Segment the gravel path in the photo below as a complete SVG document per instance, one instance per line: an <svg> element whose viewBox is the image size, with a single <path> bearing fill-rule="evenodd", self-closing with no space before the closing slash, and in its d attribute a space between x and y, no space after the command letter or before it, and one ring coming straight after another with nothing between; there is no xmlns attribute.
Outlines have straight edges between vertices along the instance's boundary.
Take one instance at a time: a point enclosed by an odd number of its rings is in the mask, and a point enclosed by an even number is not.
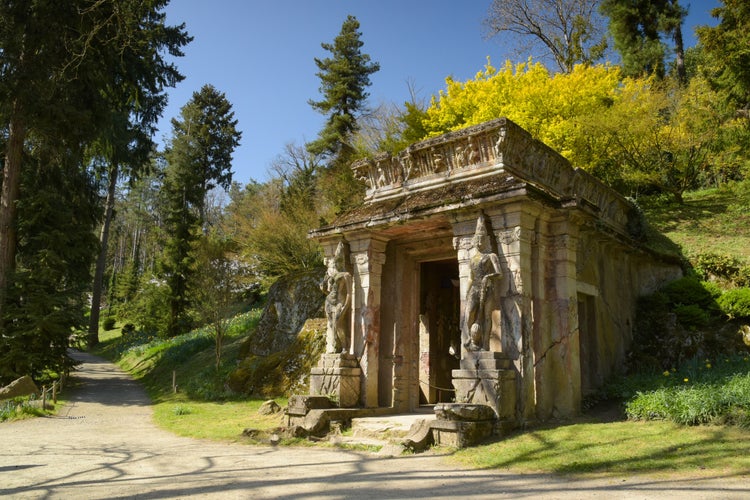
<svg viewBox="0 0 750 500"><path fill-rule="evenodd" d="M315 498L319 499L372 498L559 498L564 499L597 498L750 498L750 483L747 478L717 477L676 480L642 477L572 480L548 475L507 473L483 470L459 470L439 455L388 457L365 453L317 448L283 447L276 448L217 443L178 437L157 428L152 422L149 401L142 389L126 374L110 363L84 353L76 353L83 364L75 375L78 382L69 395L71 402L55 416L0 424L0 498L69 498L95 499L134 498Z"/></svg>

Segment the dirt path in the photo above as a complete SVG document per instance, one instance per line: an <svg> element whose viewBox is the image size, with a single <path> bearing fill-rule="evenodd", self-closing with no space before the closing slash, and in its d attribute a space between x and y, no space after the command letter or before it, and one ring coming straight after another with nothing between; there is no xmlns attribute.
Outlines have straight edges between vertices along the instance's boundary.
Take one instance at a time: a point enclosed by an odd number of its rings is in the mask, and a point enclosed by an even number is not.
<svg viewBox="0 0 750 500"><path fill-rule="evenodd" d="M112 364L87 354L76 354L84 362L75 376L79 383L71 395L72 402L55 417L0 424L0 497L7 498L215 498L313 498L326 499L363 498L603 498L749 498L750 484L740 478L717 477L677 481L638 477L585 480L571 480L547 475L527 474L522 475L480 470L459 470L439 455L423 455L388 458L372 454L329 449L284 447L276 448L217 443L178 437L156 428L152 422L148 398L138 385Z"/></svg>

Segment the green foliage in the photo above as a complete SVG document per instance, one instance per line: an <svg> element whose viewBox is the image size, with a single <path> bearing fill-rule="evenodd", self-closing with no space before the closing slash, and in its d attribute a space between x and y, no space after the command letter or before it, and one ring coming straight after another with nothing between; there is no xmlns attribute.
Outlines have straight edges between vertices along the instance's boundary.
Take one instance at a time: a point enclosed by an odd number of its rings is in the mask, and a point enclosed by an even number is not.
<svg viewBox="0 0 750 500"><path fill-rule="evenodd" d="M361 189L353 177L349 165L354 149L351 143L353 134L358 128L357 120L363 111L368 94L365 89L370 85L370 75L380 70L379 64L372 62L369 55L362 53L361 49L364 44L361 40L360 24L356 18L350 15L343 23L339 34L335 38L333 44L321 43L322 48L330 53L331 57L323 59L314 58L319 70L317 74L321 81L320 91L323 98L319 101L310 100L309 104L317 111L327 116L326 124L319 134L317 139L307 145L308 150L315 155L330 158L324 177L326 188L324 192L326 196L334 205L340 211L350 206Z"/></svg>
<svg viewBox="0 0 750 500"><path fill-rule="evenodd" d="M210 85L204 85L181 110L179 119L172 119L173 135L165 154L168 164L165 174L164 189L166 212L165 223L168 236L160 263L161 274L169 288L169 316L166 332L170 337L189 330L193 325L189 313L190 299L189 290L195 263L193 246L203 229L205 222L205 202L208 192L215 187L229 188L232 176L231 165L233 151L238 146L241 133L236 129L237 121L225 96Z"/></svg>
<svg viewBox="0 0 750 500"><path fill-rule="evenodd" d="M676 0L638 0L625 2L617 0L602 0L600 9L609 19L609 29L614 41L614 46L621 56L624 74L628 76L646 76L654 74L661 79L665 74L665 57L667 49L666 45L661 39L662 34L670 35L680 29L683 19L687 14L687 10L681 8ZM678 50L682 50L681 45Z"/></svg>
<svg viewBox="0 0 750 500"><path fill-rule="evenodd" d="M111 317L106 317L102 322L102 328L106 331L112 330L115 326L116 322L115 318Z"/></svg>
<svg viewBox="0 0 750 500"><path fill-rule="evenodd" d="M674 306L683 305L695 305L705 310L709 310L715 307L714 298L711 291L707 290L703 283L692 277L687 276L680 279L673 281L664 287L662 291L667 297L670 304Z"/></svg>
<svg viewBox="0 0 750 500"><path fill-rule="evenodd" d="M324 213L324 209L316 205L311 206L311 200L302 196L286 196L284 187L281 182L270 182L264 185L250 184L241 191L233 191L231 204L227 207L226 229L238 243L240 256L244 262L252 268L264 285L268 286L278 277L304 270L308 270L322 265L322 253L317 242L307 237L307 232L320 224L320 214ZM286 200L282 208L279 200Z"/></svg>
<svg viewBox="0 0 750 500"><path fill-rule="evenodd" d="M67 163L56 164L49 158L27 169L23 181L24 195L18 203L18 232L19 240L16 258L16 268L5 309L5 327L0 338L0 385L27 374L37 379L47 370L66 372L74 363L67 353L73 333L84 327L87 305L87 292L91 282L90 268L97 248L94 229L98 221L97 191L92 179Z"/></svg>
<svg viewBox="0 0 750 500"><path fill-rule="evenodd" d="M641 378L641 390L626 402L626 412L628 417L634 420L643 420L666 419L684 425L691 425L712 423L723 424L735 424L747 428L750 424L750 363L747 356L735 356L718 357L714 362L703 359L693 359L677 370L656 374L647 379ZM611 386L608 390L618 391Z"/></svg>
<svg viewBox="0 0 750 500"><path fill-rule="evenodd" d="M658 371L677 366L681 363L696 356L717 356L734 350L737 345L736 333L723 325L724 321L719 306L716 302L718 290L715 285L699 281L695 278L688 276L672 282L656 293L640 298L637 305L635 326L629 364L632 371Z"/></svg>
<svg viewBox="0 0 750 500"><path fill-rule="evenodd" d="M711 64L704 68L712 83L726 93L728 100L737 108L744 108L747 114L747 107L750 102L750 54L747 49L750 44L750 6L745 0L722 0L723 5L712 11L712 15L720 20L715 27L703 26L698 28L696 32Z"/></svg>
<svg viewBox="0 0 750 500"><path fill-rule="evenodd" d="M695 271L704 279L718 280L719 282L730 285L745 286L750 286L750 266L740 259L732 256L713 253L700 253L695 259Z"/></svg>
<svg viewBox="0 0 750 500"><path fill-rule="evenodd" d="M731 318L735 318L746 319L750 318L750 288L736 288L725 292L717 300L719 306L724 313Z"/></svg>
<svg viewBox="0 0 750 500"><path fill-rule="evenodd" d="M36 417L45 415L46 413L39 404L35 404L34 399L29 399L25 397L21 397L0 402L0 422L22 418L26 416L32 416Z"/></svg>
<svg viewBox="0 0 750 500"><path fill-rule="evenodd" d="M146 332L152 336L166 331L169 319L169 288L154 276L148 275L141 282L138 292L133 299L120 305L118 312L118 318L122 321L127 321L136 326L138 330ZM127 323L123 328L123 334L127 333Z"/></svg>

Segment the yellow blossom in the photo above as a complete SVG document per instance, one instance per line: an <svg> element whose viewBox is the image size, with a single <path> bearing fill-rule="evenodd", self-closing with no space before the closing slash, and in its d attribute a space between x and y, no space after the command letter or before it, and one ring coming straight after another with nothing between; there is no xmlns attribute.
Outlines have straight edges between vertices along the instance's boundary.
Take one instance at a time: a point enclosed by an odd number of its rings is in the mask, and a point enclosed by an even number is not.
<svg viewBox="0 0 750 500"><path fill-rule="evenodd" d="M670 374L671 373L667 370L666 369L663 373L664 376L669 376Z"/></svg>

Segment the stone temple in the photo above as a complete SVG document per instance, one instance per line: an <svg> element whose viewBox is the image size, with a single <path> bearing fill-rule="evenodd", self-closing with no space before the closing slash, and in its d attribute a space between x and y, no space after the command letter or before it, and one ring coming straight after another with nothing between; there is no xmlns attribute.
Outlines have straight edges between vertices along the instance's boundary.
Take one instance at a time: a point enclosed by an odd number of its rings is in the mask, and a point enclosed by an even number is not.
<svg viewBox="0 0 750 500"><path fill-rule="evenodd" d="M639 242L642 218L634 205L584 171L571 166L568 161L508 119L498 119L414 144L397 156L384 155L353 164L354 174L368 185L363 205L310 234L323 244L328 272L322 287L326 295L327 351L311 374L311 394L327 396L341 407L408 413L425 404L487 406L504 428L578 414L582 399L622 367L632 338L636 299L681 276L679 265L646 250Z"/></svg>

